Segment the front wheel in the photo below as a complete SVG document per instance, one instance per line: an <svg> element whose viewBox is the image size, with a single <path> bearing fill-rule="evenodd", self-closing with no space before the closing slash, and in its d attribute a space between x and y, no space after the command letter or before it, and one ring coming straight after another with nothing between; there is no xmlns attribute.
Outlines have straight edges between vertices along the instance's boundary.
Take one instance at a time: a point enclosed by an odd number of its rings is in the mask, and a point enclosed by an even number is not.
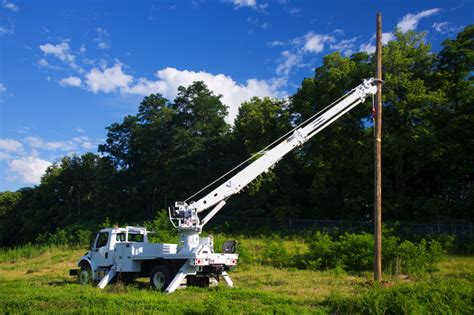
<svg viewBox="0 0 474 315"><path fill-rule="evenodd" d="M78 275L78 280L80 284L84 285L91 284L92 282L92 271L89 265L82 265L80 271Z"/></svg>
<svg viewBox="0 0 474 315"><path fill-rule="evenodd" d="M171 281L171 275L168 268L167 267L162 265L158 265L153 268L151 273L150 276L150 284L152 288L163 291L167 288Z"/></svg>

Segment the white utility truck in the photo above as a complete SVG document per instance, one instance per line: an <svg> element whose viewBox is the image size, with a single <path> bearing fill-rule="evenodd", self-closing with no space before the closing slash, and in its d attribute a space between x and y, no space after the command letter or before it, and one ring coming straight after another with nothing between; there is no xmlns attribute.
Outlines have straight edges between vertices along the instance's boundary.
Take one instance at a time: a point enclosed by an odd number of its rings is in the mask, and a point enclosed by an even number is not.
<svg viewBox="0 0 474 315"><path fill-rule="evenodd" d="M192 285L207 286L218 283L221 277L231 288L233 284L227 272L236 266L238 257L235 253L236 241L225 241L221 253L214 253L212 236L199 237L204 225L221 210L229 197L238 193L251 182L270 169L289 152L303 144L326 127L359 104L364 102L367 96L373 96L377 91L376 80L372 78L365 80L358 86L259 152L184 201L176 202L169 210L170 221L180 233L179 244L148 243L148 231L141 227L109 228L99 231L89 250L78 262L79 269L70 270L70 275L78 275L79 281L84 284L99 280L98 288L103 288L111 281L119 277L124 280L132 280L139 277L149 277L151 286L169 293L174 292L179 286ZM204 218L200 220L198 213L211 209ZM205 194L202 198L192 201L188 201L199 194Z"/></svg>

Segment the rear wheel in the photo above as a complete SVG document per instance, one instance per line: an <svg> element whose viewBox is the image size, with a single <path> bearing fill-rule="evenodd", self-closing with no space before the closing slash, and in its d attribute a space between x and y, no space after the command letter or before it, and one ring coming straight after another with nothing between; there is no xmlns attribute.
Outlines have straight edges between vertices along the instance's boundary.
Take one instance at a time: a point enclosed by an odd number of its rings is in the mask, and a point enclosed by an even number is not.
<svg viewBox="0 0 474 315"><path fill-rule="evenodd" d="M83 285L87 285L92 283L92 271L89 265L82 265L80 271L78 275L78 279L79 283Z"/></svg>
<svg viewBox="0 0 474 315"><path fill-rule="evenodd" d="M150 275L150 284L152 288L163 291L167 288L171 281L171 274L169 270L166 266L160 265L153 267L151 274Z"/></svg>

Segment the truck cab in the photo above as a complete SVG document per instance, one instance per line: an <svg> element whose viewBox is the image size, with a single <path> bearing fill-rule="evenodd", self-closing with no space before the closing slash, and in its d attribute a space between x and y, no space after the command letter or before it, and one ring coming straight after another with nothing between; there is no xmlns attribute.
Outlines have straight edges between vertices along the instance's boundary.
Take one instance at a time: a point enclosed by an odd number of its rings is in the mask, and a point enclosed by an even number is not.
<svg viewBox="0 0 474 315"><path fill-rule="evenodd" d="M97 267L108 267L113 265L115 256L116 244L126 242L148 242L147 232L145 228L107 228L99 231L95 237L91 245L90 254L91 259L94 261Z"/></svg>

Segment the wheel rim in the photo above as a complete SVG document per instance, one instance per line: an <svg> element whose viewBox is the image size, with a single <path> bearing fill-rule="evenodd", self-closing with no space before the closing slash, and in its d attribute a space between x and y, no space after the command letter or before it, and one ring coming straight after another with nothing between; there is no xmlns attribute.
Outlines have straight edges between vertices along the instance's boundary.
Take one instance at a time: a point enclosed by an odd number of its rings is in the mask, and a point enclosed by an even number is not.
<svg viewBox="0 0 474 315"><path fill-rule="evenodd" d="M86 270L81 270L80 274L80 278L79 279L81 284L85 284L89 283L89 272Z"/></svg>
<svg viewBox="0 0 474 315"><path fill-rule="evenodd" d="M156 272L153 277L153 283L156 288L161 289L162 289L165 283L165 277L163 273L161 272Z"/></svg>

